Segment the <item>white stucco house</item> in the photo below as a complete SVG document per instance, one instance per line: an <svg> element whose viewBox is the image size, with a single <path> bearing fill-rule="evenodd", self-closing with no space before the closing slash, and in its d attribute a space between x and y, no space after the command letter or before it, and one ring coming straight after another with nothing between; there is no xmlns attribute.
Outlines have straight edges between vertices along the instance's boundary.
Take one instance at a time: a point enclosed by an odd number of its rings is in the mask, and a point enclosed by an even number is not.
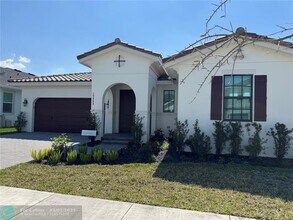
<svg viewBox="0 0 293 220"><path fill-rule="evenodd" d="M9 127L13 126L15 120L16 120L17 116L20 112L21 108L21 88L17 87L14 87L8 84L8 79L30 78L35 76L31 74L23 72L19 70L8 68L6 68L0 67L0 127Z"/></svg>
<svg viewBox="0 0 293 220"><path fill-rule="evenodd" d="M263 136L277 122L285 123L289 128L293 128L293 53L292 44L284 42L277 45L270 42L256 42L242 48L240 58L236 60L234 68L231 61L222 66L214 77L210 76L197 95L197 91L207 74L208 69L217 62L221 54L225 54L231 47L236 46L231 42L222 48L205 63L205 68L198 68L192 72L184 83L180 83L191 70L195 61L200 60L200 56L223 43L223 39L213 41L175 55L170 58L163 58L160 54L122 42L118 37L115 41L83 54L77 56L78 61L93 71L86 73L68 74L11 80L10 84L22 90L22 102L27 99L27 105L22 105L20 109L26 113L28 122L25 130L30 132L35 131L48 131L77 132L86 127L87 113L91 110L96 110L102 121L99 137L109 133L125 133L130 132L134 113L144 117L143 121L145 134L143 141L147 141L154 130L161 128L167 136L168 130L174 128L175 117L181 120L188 120L191 133L193 124L197 118L201 129L212 137L213 127L212 123L217 120L252 122L256 121L263 125ZM264 156L273 157L273 141L269 140ZM260 36L252 33L246 33L246 37L253 39ZM293 158L293 147L286 157ZM245 137L243 143L248 142Z"/></svg>

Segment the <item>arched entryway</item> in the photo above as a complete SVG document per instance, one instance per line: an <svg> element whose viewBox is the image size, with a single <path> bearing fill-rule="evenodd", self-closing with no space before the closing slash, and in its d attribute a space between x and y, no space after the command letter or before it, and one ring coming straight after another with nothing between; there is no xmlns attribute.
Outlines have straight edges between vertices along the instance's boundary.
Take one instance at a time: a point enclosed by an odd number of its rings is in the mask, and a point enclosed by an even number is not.
<svg viewBox="0 0 293 220"><path fill-rule="evenodd" d="M134 117L136 105L136 99L135 94L131 87L126 84L119 83L109 86L104 93L103 98L103 107L104 105L103 114L103 134L112 133L130 133L132 128L134 124Z"/></svg>

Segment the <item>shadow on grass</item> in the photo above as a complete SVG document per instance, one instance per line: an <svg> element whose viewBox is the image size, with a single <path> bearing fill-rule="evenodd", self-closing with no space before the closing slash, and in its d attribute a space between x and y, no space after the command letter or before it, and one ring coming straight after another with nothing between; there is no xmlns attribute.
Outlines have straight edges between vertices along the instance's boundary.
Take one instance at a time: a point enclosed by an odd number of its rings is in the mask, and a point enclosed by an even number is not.
<svg viewBox="0 0 293 220"><path fill-rule="evenodd" d="M293 169L269 167L254 166L245 164L236 164L232 163L226 164L221 164L204 162L192 163L194 162L171 163L162 162L158 167L153 175L155 177L174 182L179 182L185 184L199 185L205 188L211 188L227 190L234 190L240 192L250 193L250 194L283 199L287 201L293 201Z"/></svg>

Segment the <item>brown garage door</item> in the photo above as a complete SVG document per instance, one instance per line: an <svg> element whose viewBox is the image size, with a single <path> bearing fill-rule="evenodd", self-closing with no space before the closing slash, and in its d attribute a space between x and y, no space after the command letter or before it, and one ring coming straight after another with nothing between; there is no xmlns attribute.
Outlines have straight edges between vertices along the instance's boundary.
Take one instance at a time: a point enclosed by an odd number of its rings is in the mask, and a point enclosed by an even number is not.
<svg viewBox="0 0 293 220"><path fill-rule="evenodd" d="M35 107L34 131L51 132L66 132L79 133L83 129L88 129L88 120L90 111L91 101L90 99L82 98L41 98L36 101Z"/></svg>

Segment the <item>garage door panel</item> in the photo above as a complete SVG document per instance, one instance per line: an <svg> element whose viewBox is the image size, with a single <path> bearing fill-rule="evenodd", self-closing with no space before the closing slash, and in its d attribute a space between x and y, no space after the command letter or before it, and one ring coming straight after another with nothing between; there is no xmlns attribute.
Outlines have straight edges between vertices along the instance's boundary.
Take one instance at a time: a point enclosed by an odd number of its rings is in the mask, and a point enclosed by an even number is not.
<svg viewBox="0 0 293 220"><path fill-rule="evenodd" d="M91 103L90 99L72 98L42 98L36 101L35 108L35 131L52 132L64 132L79 133L83 129L87 129Z"/></svg>

